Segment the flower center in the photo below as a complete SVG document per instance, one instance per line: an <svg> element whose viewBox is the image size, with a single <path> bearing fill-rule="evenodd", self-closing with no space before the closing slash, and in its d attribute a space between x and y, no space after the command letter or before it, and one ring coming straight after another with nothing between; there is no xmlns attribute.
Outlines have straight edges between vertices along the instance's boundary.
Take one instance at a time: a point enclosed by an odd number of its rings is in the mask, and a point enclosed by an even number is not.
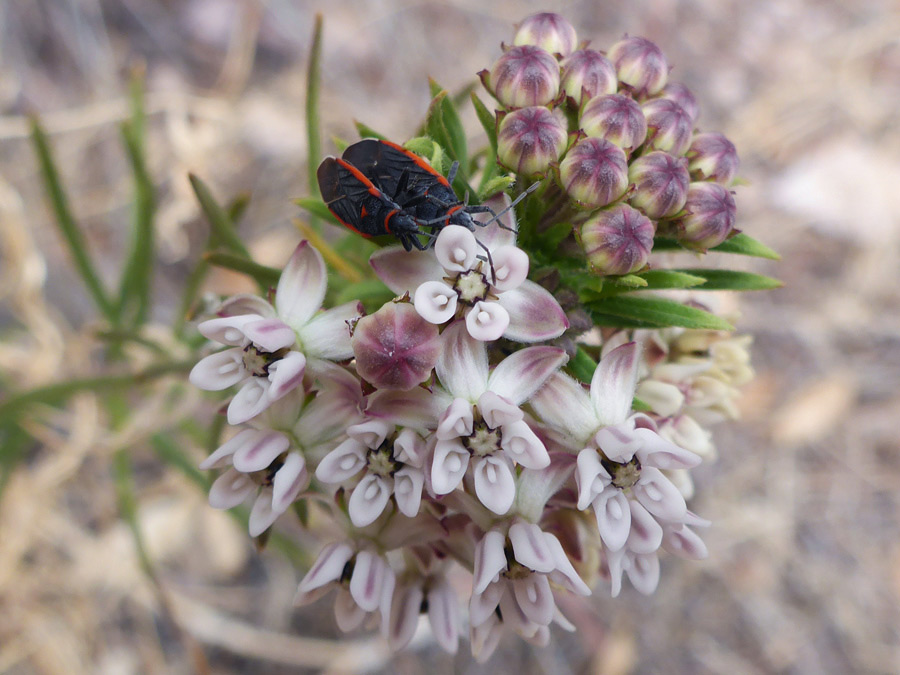
<svg viewBox="0 0 900 675"><path fill-rule="evenodd" d="M616 488L624 489L632 487L639 481L641 474L641 464L636 456L629 461L625 463L614 462L605 458L601 458L601 465L605 468L612 478L612 483Z"/></svg>
<svg viewBox="0 0 900 675"><path fill-rule="evenodd" d="M465 446L473 455L481 457L489 455L499 451L502 434L500 429L492 429L485 423L483 419L476 419L473 425L473 431L470 436L462 439Z"/></svg>
<svg viewBox="0 0 900 675"><path fill-rule="evenodd" d="M378 475L384 477L390 477L403 466L401 463L396 461L393 457L393 439L386 439L378 448L369 450L367 454L367 469L368 473Z"/></svg>
<svg viewBox="0 0 900 675"><path fill-rule="evenodd" d="M452 285L459 295L459 300L464 303L473 306L476 302L486 300L490 289L489 283L481 270L482 265L479 263L477 267L460 274L452 281Z"/></svg>
<svg viewBox="0 0 900 675"><path fill-rule="evenodd" d="M251 343L244 347L242 361L243 365L247 372L258 377L268 377L270 365L279 360L290 350L286 349L281 349L275 352L267 352L259 349Z"/></svg>

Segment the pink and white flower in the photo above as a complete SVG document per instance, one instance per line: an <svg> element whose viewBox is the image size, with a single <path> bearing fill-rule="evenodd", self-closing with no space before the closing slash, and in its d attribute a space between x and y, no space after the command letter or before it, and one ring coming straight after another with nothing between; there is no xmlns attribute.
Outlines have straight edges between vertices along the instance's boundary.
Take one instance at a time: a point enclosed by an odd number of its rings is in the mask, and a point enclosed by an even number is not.
<svg viewBox="0 0 900 675"><path fill-rule="evenodd" d="M525 420L521 407L567 359L563 349L547 346L528 347L509 355L490 372L485 344L471 337L461 320L447 328L442 335L443 350L436 366L438 379L452 399L438 421L431 473L432 490L438 495L448 494L459 486L470 467L476 496L489 510L501 515L509 512L516 495L514 466L518 464L530 469L542 469L551 463L544 445Z"/></svg>
<svg viewBox="0 0 900 675"><path fill-rule="evenodd" d="M413 298L416 311L430 323L442 325L456 318L463 318L469 334L477 340L492 341L501 337L520 342L536 342L559 337L569 326L561 306L547 290L527 279L529 259L525 252L515 246L515 233L495 222L479 231L479 237L464 227L453 225L444 227L437 239L433 251L407 252L400 246L383 248L371 256L370 263L381 280L394 292L400 294L408 292ZM499 208L509 200L504 194L504 200L494 204ZM478 241L491 253L487 256Z"/></svg>
<svg viewBox="0 0 900 675"><path fill-rule="evenodd" d="M306 241L301 241L282 273L275 293L275 306L256 296L240 295L225 301L218 311L219 317L199 323L198 329L204 336L229 348L203 358L190 373L190 381L202 390L219 391L241 384L240 389L228 406L227 417L230 424L247 422L302 383L308 359L344 360L353 356L346 321L359 315L358 303L352 302L320 312L326 289L327 274L321 254Z"/></svg>
<svg viewBox="0 0 900 675"><path fill-rule="evenodd" d="M442 649L449 653L456 653L458 647L460 620L457 594L443 573L437 572L425 575L417 573L406 574L399 580L395 588L391 608L390 622L387 633L391 648L397 650L404 648L411 640L415 632L420 614L426 612L435 639Z"/></svg>

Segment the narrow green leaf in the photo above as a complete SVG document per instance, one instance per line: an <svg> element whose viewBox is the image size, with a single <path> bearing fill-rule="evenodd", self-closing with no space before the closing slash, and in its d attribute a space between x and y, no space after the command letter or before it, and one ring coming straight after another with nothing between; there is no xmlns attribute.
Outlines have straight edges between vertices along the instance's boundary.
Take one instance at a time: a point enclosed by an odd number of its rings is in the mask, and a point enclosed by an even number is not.
<svg viewBox="0 0 900 675"><path fill-rule="evenodd" d="M616 277L610 277L610 280L616 285L630 289L636 289L648 287L648 282L640 276L632 274L628 274Z"/></svg>
<svg viewBox="0 0 900 675"><path fill-rule="evenodd" d="M615 316L656 327L677 326L691 328L731 331L735 328L722 318L698 308L687 306L669 299L653 297L637 297L632 295L608 297L589 304L589 310L602 314Z"/></svg>
<svg viewBox="0 0 900 675"><path fill-rule="evenodd" d="M231 223L236 227L242 218L248 208L251 196L249 192L244 191L237 194L226 207L226 212Z"/></svg>
<svg viewBox="0 0 900 675"><path fill-rule="evenodd" d="M572 223L557 223L551 226L539 235L540 239L540 245L543 250L556 251L560 245L569 235L572 231ZM591 275L592 279L597 279L597 276Z"/></svg>
<svg viewBox="0 0 900 675"><path fill-rule="evenodd" d="M307 197L295 199L293 203L314 215L324 219L336 225L342 225L332 213L320 198Z"/></svg>
<svg viewBox="0 0 900 675"><path fill-rule="evenodd" d="M705 279L701 276L697 276L694 272L699 272L699 270L679 270L657 269L644 272L637 275L647 282L646 287L649 289L678 289L694 287L704 283Z"/></svg>
<svg viewBox="0 0 900 675"><path fill-rule="evenodd" d="M580 381L586 383L590 383L597 366L597 362L588 354L584 347L579 345L574 358L566 364L566 368Z"/></svg>
<svg viewBox="0 0 900 675"><path fill-rule="evenodd" d="M465 131L458 113L451 97L445 94L441 104L442 119L448 135L449 148L455 161L459 161L461 164L467 160L468 156ZM436 96L444 90L437 82L429 77L429 84L431 95Z"/></svg>
<svg viewBox="0 0 900 675"><path fill-rule="evenodd" d="M362 122L354 120L354 124L361 138L375 138L381 140L386 140L386 136L375 130Z"/></svg>
<svg viewBox="0 0 900 675"><path fill-rule="evenodd" d="M257 263L247 258L223 252L207 252L203 257L212 265L239 272L251 277L264 289L277 285L281 274L280 270Z"/></svg>
<svg viewBox="0 0 900 675"><path fill-rule="evenodd" d="M37 442L14 421L0 429L0 498L15 468L26 456L29 446Z"/></svg>
<svg viewBox="0 0 900 675"><path fill-rule="evenodd" d="M137 515L137 501L134 490L133 470L129 455L125 449L120 449L114 454L112 466L119 510L122 517L131 532L140 565L145 574L152 579L155 575L153 565L145 546Z"/></svg>
<svg viewBox="0 0 900 675"><path fill-rule="evenodd" d="M749 272L731 270L709 269L685 269L680 272L705 278L705 282L695 287L700 290L733 290L737 291L766 290L782 287L782 282L774 278Z"/></svg>
<svg viewBox="0 0 900 675"><path fill-rule="evenodd" d="M37 118L33 117L30 119L31 131L31 138L35 148L46 192L55 216L55 221L68 247L76 269L98 309L109 322L115 323L117 317L115 308L100 280L93 262L87 251L87 245L83 235L73 216L53 158L47 138Z"/></svg>
<svg viewBox="0 0 900 675"><path fill-rule="evenodd" d="M306 102L307 157L309 189L311 195L316 196L320 195L317 178L317 170L321 157L321 141L319 107L319 96L321 76L321 57L322 47L323 17L320 12L315 15L307 75ZM312 228L318 230L318 224L315 218L311 218L309 223Z"/></svg>
<svg viewBox="0 0 900 675"><path fill-rule="evenodd" d="M472 92L471 97L476 114L487 136L488 140L494 159L496 159L497 147L497 131L496 118L488 109L475 92Z"/></svg>
<svg viewBox="0 0 900 675"><path fill-rule="evenodd" d="M239 237L235 228L227 213L214 198L208 187L200 178L193 174L189 174L190 182L201 207L211 226L211 232L215 239L234 253L249 259L249 253Z"/></svg>
<svg viewBox="0 0 900 675"><path fill-rule="evenodd" d="M160 433L152 436L150 440L155 453L168 466L175 467L189 479L204 491L208 489L211 483L206 474L198 468L194 460L188 457L183 451L180 445L169 435Z"/></svg>
<svg viewBox="0 0 900 675"><path fill-rule="evenodd" d="M455 159L451 145L450 137L443 118L443 102L447 95L447 91L443 90L434 96L430 103L426 114L424 130L426 134L430 137L437 143L441 145L450 157Z"/></svg>
<svg viewBox="0 0 900 675"><path fill-rule="evenodd" d="M632 409L637 412L652 412L652 407L647 403L638 397L634 397L632 403Z"/></svg>
<svg viewBox="0 0 900 675"><path fill-rule="evenodd" d="M780 260L780 255L775 251L764 244L744 233L739 233L711 250L719 252L746 255L776 260Z"/></svg>
<svg viewBox="0 0 900 675"><path fill-rule="evenodd" d="M332 135L331 139L334 145L336 146L338 153L343 153L346 148L349 147L350 143L342 138L335 135Z"/></svg>
<svg viewBox="0 0 900 675"><path fill-rule="evenodd" d="M396 296L384 283L377 279L368 279L362 281L349 284L340 291L334 300L336 306L342 304L355 300L361 301L367 310L376 309Z"/></svg>

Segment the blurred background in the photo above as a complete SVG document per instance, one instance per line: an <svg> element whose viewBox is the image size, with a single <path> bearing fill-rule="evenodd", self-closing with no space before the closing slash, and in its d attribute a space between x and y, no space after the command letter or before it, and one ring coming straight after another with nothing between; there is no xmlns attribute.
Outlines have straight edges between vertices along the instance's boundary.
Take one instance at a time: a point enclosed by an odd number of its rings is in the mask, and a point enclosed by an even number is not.
<svg viewBox="0 0 900 675"><path fill-rule="evenodd" d="M157 197L156 285L149 334L174 359L185 349L170 336L181 292L202 250L206 230L186 175L198 173L223 202L244 190L253 195L240 229L257 261L280 267L300 236L290 220L301 215L290 199L308 194L304 93L314 14L324 14L322 65L323 151L332 152L331 134L353 139L355 118L400 141L413 135L429 101L428 75L453 92L472 84L512 36L512 23L539 9L562 12L596 48L605 49L626 32L656 41L701 103L700 127L724 132L739 148L747 185L737 189L738 227L782 253L781 263L749 259L741 265L785 280L784 289L741 296L739 330L754 335L753 359L758 375L742 398L743 421L716 429L719 462L699 468L693 509L714 523L706 538L711 558L698 564L666 557L659 590L650 598L627 588L615 601L599 590L589 603L564 607L580 631L556 634L545 650L507 639L487 666L473 665L466 644L451 658L423 636L405 653L393 656L370 635L340 636L327 601L296 612L290 601L303 570L273 546L258 555L240 523L207 507L203 490L161 457L173 457L167 430L186 409L208 421L210 412L197 393L185 386L173 411L172 384L151 383L120 425L110 420L97 394L81 392L60 409L42 405L18 423L34 442L5 438L0 523L0 672L49 674L389 672L650 673L900 673L900 115L900 8L890 0L611 0L600 2L265 0L6 0L0 10L0 401L16 392L99 373L98 319L52 219L29 134L28 114L39 114L101 279L112 284L129 242L133 185L118 126L129 117L128 81L136 68L146 76L146 160ZM206 286L224 294L247 289L243 276L212 272ZM134 473L125 521L118 459L125 448ZM202 443L185 441L180 449L191 464L205 456ZM153 349L130 345L132 363L152 362ZM480 129L469 109L464 121L476 140ZM140 556L128 521L142 532Z"/></svg>

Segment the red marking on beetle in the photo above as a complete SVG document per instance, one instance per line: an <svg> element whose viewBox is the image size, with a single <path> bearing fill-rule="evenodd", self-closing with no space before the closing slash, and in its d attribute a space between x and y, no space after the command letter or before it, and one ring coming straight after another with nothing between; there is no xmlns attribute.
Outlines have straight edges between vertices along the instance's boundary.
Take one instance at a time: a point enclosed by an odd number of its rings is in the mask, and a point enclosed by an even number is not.
<svg viewBox="0 0 900 675"><path fill-rule="evenodd" d="M384 219L384 224L385 230L389 233L391 233L390 224L390 220L393 216L399 212L399 209L394 209L387 214Z"/></svg>
<svg viewBox="0 0 900 675"><path fill-rule="evenodd" d="M369 193L377 197L382 198L383 194L359 169L342 159L336 158L336 162L347 170L366 187Z"/></svg>
<svg viewBox="0 0 900 675"><path fill-rule="evenodd" d="M449 188L450 184L444 176L433 167L423 158L398 144L385 140L380 142L398 151L403 153L425 171L433 175L440 183Z"/></svg>

